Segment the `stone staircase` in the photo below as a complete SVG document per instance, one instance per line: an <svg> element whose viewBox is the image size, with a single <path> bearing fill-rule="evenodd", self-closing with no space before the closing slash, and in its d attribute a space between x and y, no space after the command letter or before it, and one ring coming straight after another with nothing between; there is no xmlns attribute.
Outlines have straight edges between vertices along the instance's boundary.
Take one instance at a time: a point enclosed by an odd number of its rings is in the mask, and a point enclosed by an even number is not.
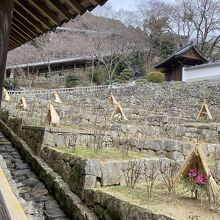
<svg viewBox="0 0 220 220"><path fill-rule="evenodd" d="M23 160L19 152L9 141L1 132L0 135L0 150L1 160L5 161L7 168L12 179L15 184L17 193L20 198L24 201L23 203L26 214L30 219L35 220L65 220L69 219L60 207L53 196L48 190L45 186L37 177L31 169L29 165Z"/></svg>

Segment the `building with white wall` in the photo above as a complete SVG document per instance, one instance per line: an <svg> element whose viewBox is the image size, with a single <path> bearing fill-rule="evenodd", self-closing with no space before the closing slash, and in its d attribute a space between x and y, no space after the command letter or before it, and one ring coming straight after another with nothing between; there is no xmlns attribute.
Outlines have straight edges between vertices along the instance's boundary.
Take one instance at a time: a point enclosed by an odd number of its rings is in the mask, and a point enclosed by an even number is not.
<svg viewBox="0 0 220 220"><path fill-rule="evenodd" d="M182 81L194 81L207 80L220 79L220 61L216 62L210 62L205 64L193 66L187 67L183 67Z"/></svg>

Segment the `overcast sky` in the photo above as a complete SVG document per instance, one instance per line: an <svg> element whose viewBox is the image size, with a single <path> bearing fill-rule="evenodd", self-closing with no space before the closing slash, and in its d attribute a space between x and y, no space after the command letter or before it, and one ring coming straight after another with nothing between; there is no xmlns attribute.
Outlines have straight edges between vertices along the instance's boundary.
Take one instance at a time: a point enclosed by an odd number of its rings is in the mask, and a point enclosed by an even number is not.
<svg viewBox="0 0 220 220"><path fill-rule="evenodd" d="M108 1L116 10L120 9L131 10L135 10L135 8L138 2L141 2L141 0L108 0ZM173 2L176 0L165 0L165 1L169 2Z"/></svg>
<svg viewBox="0 0 220 220"><path fill-rule="evenodd" d="M121 9L132 10L133 8L133 11L136 5L137 1L138 0L108 0L109 4L110 2L112 6L116 9Z"/></svg>

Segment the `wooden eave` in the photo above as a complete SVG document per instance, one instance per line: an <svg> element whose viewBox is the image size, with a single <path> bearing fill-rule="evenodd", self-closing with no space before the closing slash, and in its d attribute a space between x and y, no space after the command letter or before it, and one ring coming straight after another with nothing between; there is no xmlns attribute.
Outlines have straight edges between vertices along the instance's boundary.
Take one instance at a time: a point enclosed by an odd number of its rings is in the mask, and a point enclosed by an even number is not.
<svg viewBox="0 0 220 220"><path fill-rule="evenodd" d="M205 59L193 45L189 45L185 47L187 48L183 48L182 50L178 51L160 63L154 66L155 69L163 69L167 67L168 66L172 65L174 63L178 62L179 60L188 59L194 60L196 62L201 61L198 63L202 64L206 63L209 61ZM193 51L193 53L197 56L195 57L188 57L187 54L189 51Z"/></svg>
<svg viewBox="0 0 220 220"><path fill-rule="evenodd" d="M9 43L9 51L37 37L50 30L52 30L66 22L68 22L71 18L75 18L76 16L81 15L87 11L93 10L96 6L104 4L108 0L15 0L11 28Z"/></svg>

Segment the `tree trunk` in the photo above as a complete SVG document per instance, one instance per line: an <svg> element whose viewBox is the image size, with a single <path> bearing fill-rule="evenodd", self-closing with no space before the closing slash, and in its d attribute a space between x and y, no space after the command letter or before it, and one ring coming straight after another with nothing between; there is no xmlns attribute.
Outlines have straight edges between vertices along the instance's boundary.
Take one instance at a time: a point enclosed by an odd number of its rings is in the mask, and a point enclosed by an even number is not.
<svg viewBox="0 0 220 220"><path fill-rule="evenodd" d="M2 96L2 89L4 78L6 62L8 48L10 29L11 25L11 21L13 10L12 12L14 0L1 0L0 3L0 102L1 104Z"/></svg>

